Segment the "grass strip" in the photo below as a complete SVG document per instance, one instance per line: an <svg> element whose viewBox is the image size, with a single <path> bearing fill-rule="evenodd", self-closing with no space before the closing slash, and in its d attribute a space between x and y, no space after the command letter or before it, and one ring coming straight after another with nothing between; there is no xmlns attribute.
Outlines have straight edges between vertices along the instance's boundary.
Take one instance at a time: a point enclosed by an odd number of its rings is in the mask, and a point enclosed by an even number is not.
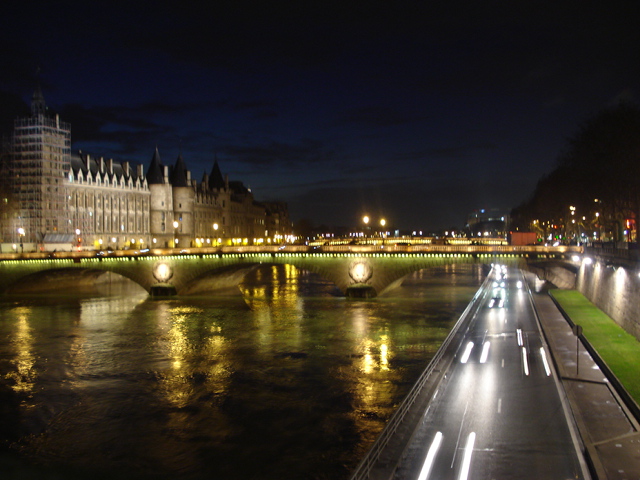
<svg viewBox="0 0 640 480"><path fill-rule="evenodd" d="M635 401L640 405L640 342L632 335L628 333L607 315L576 290L553 290L550 292L574 323L582 326L584 335Z"/></svg>

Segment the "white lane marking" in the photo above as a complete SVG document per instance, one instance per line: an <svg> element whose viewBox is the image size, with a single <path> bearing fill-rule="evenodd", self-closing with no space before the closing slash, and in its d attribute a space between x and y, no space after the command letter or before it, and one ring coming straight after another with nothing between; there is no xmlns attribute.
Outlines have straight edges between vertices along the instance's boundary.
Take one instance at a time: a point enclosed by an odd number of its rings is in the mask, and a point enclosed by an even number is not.
<svg viewBox="0 0 640 480"><path fill-rule="evenodd" d="M505 364L504 358L503 358L501 363L501 367L504 368L504 364Z"/></svg>
<svg viewBox="0 0 640 480"><path fill-rule="evenodd" d="M517 335L517 338L518 346L523 346L523 341L522 330L518 328L516 331Z"/></svg>
<svg viewBox="0 0 640 480"><path fill-rule="evenodd" d="M487 360L490 347L490 342L488 341L484 343L480 359L480 363L482 364L486 363Z"/></svg>
<svg viewBox="0 0 640 480"><path fill-rule="evenodd" d="M476 436L475 432L471 432L468 437L465 449L462 466L460 471L459 480L466 480L468 479L472 455Z"/></svg>
<svg viewBox="0 0 640 480"><path fill-rule="evenodd" d="M523 362L524 372L527 377L529 374L529 369L527 357L527 352L526 347L522 347L522 352Z"/></svg>
<svg viewBox="0 0 640 480"><path fill-rule="evenodd" d="M545 351L543 347L540 348L540 353L542 358L545 370L547 376L550 376L551 374L550 368L549 364L547 360Z"/></svg>
<svg viewBox="0 0 640 480"><path fill-rule="evenodd" d="M468 342L468 343L462 356L460 361L463 365L467 362L473 348L474 344L473 342Z"/></svg>
<svg viewBox="0 0 640 480"><path fill-rule="evenodd" d="M451 468L454 468L453 467L458 449L460 444L460 439L466 415L468 408L469 402L467 402L465 406L465 408L461 422L459 432L456 443L456 447L454 451L453 458L452 456Z"/></svg>
<svg viewBox="0 0 640 480"><path fill-rule="evenodd" d="M502 399L503 398L499 398L498 400L498 404L497 413L501 413Z"/></svg>
<svg viewBox="0 0 640 480"><path fill-rule="evenodd" d="M438 450L442 442L443 435L439 430L435 436L428 451L426 458L419 475L418 480L426 480L430 472Z"/></svg>

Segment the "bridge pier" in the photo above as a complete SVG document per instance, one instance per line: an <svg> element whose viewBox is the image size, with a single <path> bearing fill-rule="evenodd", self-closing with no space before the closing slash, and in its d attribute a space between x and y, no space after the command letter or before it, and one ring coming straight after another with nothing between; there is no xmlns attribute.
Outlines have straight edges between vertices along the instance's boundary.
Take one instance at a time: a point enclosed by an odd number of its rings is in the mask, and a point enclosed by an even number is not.
<svg viewBox="0 0 640 480"><path fill-rule="evenodd" d="M171 284L165 283L158 283L151 286L149 292L151 297L158 297L173 296L177 295L177 291L175 286Z"/></svg>
<svg viewBox="0 0 640 480"><path fill-rule="evenodd" d="M361 284L355 284L357 285L352 285L347 288L345 293L348 298L372 298L377 296L377 292L371 285Z"/></svg>

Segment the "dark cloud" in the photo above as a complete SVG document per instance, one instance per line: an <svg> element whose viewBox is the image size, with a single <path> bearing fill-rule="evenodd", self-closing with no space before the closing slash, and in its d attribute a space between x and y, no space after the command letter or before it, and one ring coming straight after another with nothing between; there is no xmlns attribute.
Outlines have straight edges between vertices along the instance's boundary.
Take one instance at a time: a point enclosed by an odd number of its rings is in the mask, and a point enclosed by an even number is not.
<svg viewBox="0 0 640 480"><path fill-rule="evenodd" d="M133 110L129 109L102 107L92 107L88 108L77 104L66 104L59 113L64 119L72 125L74 141L80 142L87 141L118 141L121 135L131 132L142 133L146 135L154 134L159 135L167 132L156 123L148 119L154 116L147 114L143 115L131 114ZM136 113L149 110L149 105L145 105L141 110L135 109ZM154 111L158 111L155 105Z"/></svg>
<svg viewBox="0 0 640 480"><path fill-rule="evenodd" d="M365 106L351 109L343 113L340 121L344 123L351 123L362 124L366 126L379 127L383 127L400 125L425 121L428 117L424 115L415 115L408 112L403 112L395 108L379 106Z"/></svg>
<svg viewBox="0 0 640 480"><path fill-rule="evenodd" d="M268 167L277 169L286 168L304 168L309 165L319 161L331 158L332 154L323 143L317 140L307 139L301 139L299 143L295 144L289 144L273 140L267 142L261 145L222 145L219 152L226 156L234 159L238 162L261 168Z"/></svg>

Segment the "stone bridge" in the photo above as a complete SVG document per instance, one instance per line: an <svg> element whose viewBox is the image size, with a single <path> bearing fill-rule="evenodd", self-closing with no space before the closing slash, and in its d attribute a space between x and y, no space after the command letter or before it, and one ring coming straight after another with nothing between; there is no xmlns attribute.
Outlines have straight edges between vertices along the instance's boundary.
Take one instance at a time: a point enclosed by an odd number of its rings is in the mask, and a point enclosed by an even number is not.
<svg viewBox="0 0 640 480"><path fill-rule="evenodd" d="M288 264L317 274L335 284L343 294L353 297L371 297L382 294L399 285L406 276L417 270L455 263L491 263L496 262L516 264L532 259L549 259L562 260L581 253L581 247L501 246L442 245L404 246L342 246L331 247L288 246L284 247L241 247L210 249L193 249L181 252L161 249L141 253L136 251L100 252L72 252L20 254L7 254L0 256L0 292L10 292L15 286L29 282L36 276L54 281L56 277L75 270L80 275L90 276L105 272L111 272L130 279L141 286L152 295L187 295L226 289L239 285L246 274L259 265Z"/></svg>

